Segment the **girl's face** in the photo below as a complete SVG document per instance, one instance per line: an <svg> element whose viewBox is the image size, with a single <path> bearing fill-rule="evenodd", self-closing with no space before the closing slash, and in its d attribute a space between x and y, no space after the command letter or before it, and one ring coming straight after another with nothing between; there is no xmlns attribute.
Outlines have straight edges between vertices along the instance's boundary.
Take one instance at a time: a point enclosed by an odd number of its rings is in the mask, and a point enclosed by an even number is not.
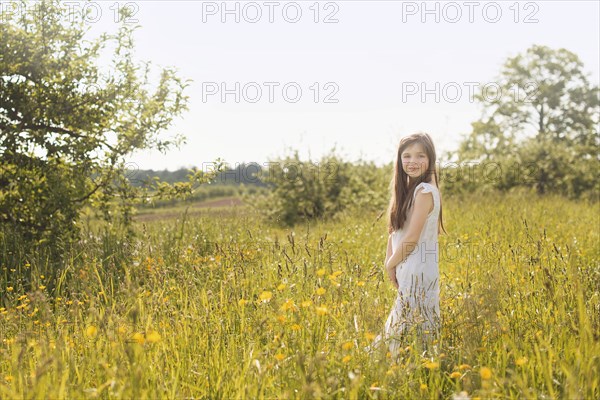
<svg viewBox="0 0 600 400"><path fill-rule="evenodd" d="M402 167L405 173L412 179L417 178L424 174L429 169L429 159L421 143L416 142L406 148L401 154Z"/></svg>

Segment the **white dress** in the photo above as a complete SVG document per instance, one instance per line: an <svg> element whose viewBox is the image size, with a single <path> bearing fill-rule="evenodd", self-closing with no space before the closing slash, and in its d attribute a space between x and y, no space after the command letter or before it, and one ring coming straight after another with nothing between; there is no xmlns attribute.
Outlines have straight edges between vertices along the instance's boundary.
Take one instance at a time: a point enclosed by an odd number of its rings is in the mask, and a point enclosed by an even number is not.
<svg viewBox="0 0 600 400"><path fill-rule="evenodd" d="M440 206L440 195L436 186L429 183L422 182L415 188L413 200L420 188L423 193L432 193L434 204L433 210L428 215L416 248L409 254L405 260L396 267L396 277L399 285L398 292L394 305L386 321L384 331L378 335L366 350L370 351L383 341L388 342L388 348L392 355L396 355L403 344L402 335L412 326L416 326L422 338L430 339L438 334L440 325L439 306L439 278L438 261L439 257L438 225ZM399 248L403 233L407 231L412 213L412 206L408 211L404 229L399 229L392 233L392 247L393 253ZM411 343L404 343L405 346Z"/></svg>

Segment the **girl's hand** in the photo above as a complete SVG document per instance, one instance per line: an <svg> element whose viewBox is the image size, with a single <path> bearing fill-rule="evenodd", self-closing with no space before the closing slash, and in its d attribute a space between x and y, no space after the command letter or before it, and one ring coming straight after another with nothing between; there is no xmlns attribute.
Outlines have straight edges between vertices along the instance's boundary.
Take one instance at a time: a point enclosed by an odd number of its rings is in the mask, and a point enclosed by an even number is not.
<svg viewBox="0 0 600 400"><path fill-rule="evenodd" d="M399 285L397 281L396 275L395 271L396 272L395 268L393 269L387 269L387 273L390 280L394 287L397 289L399 288Z"/></svg>

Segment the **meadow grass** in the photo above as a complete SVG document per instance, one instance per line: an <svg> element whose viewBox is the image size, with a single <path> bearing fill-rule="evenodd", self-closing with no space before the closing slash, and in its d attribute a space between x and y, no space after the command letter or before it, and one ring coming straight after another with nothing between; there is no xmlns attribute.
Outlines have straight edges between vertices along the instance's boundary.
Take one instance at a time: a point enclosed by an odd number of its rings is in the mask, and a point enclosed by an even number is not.
<svg viewBox="0 0 600 400"><path fill-rule="evenodd" d="M182 213L178 218L137 224L135 237L99 229L89 233L51 283L44 258L29 257L16 265L2 265L2 282L18 282L14 277L27 271L37 289L25 293L20 285L1 286L0 333L0 398L450 398L460 393L471 398L600 398L600 243L597 206L551 197L512 195L499 197L471 195L444 199L444 220L448 235L440 235L441 314L443 324L436 354L425 358L419 346L408 336L400 356L392 359L389 353L368 355L363 350L383 327L396 295L383 270L387 236L384 218L377 220L377 214L343 215L335 220L305 223L287 230L270 226L248 208L238 207L226 211L208 210L192 217Z"/></svg>

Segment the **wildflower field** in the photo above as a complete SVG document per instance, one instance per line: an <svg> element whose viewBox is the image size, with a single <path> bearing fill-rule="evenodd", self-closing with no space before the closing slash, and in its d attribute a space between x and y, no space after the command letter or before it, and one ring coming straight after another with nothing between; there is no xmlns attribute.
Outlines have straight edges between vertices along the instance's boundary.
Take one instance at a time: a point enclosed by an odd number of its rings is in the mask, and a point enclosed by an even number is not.
<svg viewBox="0 0 600 400"><path fill-rule="evenodd" d="M374 214L346 215L330 221L305 223L289 229L274 228L246 207L207 209L190 217L182 208L178 217L136 222L136 236L128 239L123 234L91 229L66 266L52 278L43 256L24 259L17 265L3 265L0 274L0 398L299 398L446 399L459 398L600 399L600 247L598 206L556 197L471 195L444 199L444 222L449 235L440 235L440 253L442 335L435 354L426 358L408 337L400 357L392 359L388 353L369 355L363 350L382 329L396 293L382 271L387 237L385 220ZM31 276L36 290L25 291L15 276ZM9 251L5 242L0 251Z"/></svg>

